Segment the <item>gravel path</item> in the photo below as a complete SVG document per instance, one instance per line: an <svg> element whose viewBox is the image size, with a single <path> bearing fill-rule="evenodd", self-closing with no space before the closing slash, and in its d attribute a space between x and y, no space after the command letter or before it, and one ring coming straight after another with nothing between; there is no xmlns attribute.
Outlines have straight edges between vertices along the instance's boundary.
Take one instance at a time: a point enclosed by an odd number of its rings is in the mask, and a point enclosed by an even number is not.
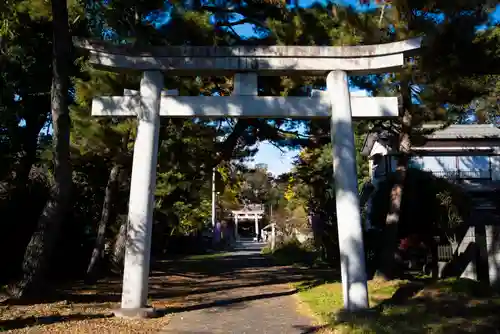
<svg viewBox="0 0 500 334"><path fill-rule="evenodd" d="M241 334L262 333L277 334L314 333L311 319L296 312L298 300L292 295L296 292L290 287L290 282L303 280L307 275L305 270L284 266L274 266L271 259L260 255L261 245L244 240L236 250L221 258L179 261L174 264L170 274L172 278L170 284L175 307L171 307L167 311L172 317L168 327L160 333L172 333L209 334L222 333Z"/></svg>

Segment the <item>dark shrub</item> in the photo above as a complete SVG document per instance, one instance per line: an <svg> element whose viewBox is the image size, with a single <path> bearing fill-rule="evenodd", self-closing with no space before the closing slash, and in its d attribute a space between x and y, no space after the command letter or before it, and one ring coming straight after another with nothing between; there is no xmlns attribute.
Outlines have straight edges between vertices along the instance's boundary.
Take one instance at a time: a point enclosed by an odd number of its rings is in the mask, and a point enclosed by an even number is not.
<svg viewBox="0 0 500 334"><path fill-rule="evenodd" d="M459 230L467 224L470 214L471 200L465 191L459 186L445 179L436 177L429 172L409 168L405 179L398 230L398 238L394 240L387 240L387 236L383 233L385 226L385 221L390 204L390 193L395 181L395 174L389 175L386 181L381 184L374 195L370 215L371 223L381 231L376 237L372 236L368 249L371 253L368 262L369 271L373 271L378 265L379 256L372 256L379 253L390 242L394 242L397 250L395 255L402 266L404 260L419 265L427 261L427 255L430 250L428 242L422 247L422 241L432 240L433 237L439 237L440 243L446 244L457 235ZM404 247L405 243L409 247Z"/></svg>
<svg viewBox="0 0 500 334"><path fill-rule="evenodd" d="M445 237L452 237L455 229L467 221L470 215L471 199L461 187L452 183L445 179L436 177L428 172L409 167L404 185L399 228L399 236L403 238L412 234L425 235L432 233ZM371 222L375 227L383 228L388 210L390 206L390 192L394 184L394 175L389 175L386 181L381 184L374 195L370 215Z"/></svg>
<svg viewBox="0 0 500 334"><path fill-rule="evenodd" d="M19 273L26 246L29 243L31 236L35 229L40 215L48 198L50 186L49 177L46 171L36 167L31 170L27 184L17 188L9 187L6 183L0 192L0 214L2 217L2 223L0 227L0 264L3 268L0 275L0 282L4 283L11 279Z"/></svg>

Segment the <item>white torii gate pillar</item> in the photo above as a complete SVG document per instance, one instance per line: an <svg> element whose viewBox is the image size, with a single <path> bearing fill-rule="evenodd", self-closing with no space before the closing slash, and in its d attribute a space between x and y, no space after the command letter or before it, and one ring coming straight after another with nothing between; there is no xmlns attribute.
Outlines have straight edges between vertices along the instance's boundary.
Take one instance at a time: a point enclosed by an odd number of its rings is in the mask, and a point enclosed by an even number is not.
<svg viewBox="0 0 500 334"><path fill-rule="evenodd" d="M271 250L275 251L276 237L276 228L275 223L271 223Z"/></svg>
<svg viewBox="0 0 500 334"><path fill-rule="evenodd" d="M327 76L326 84L332 107L331 120L331 137L333 152L333 175L335 184L336 206L342 282L344 301L344 307L349 310L366 308L368 304L367 277L365 267L365 254L364 249L361 217L357 185L356 152L352 121L351 101L349 91L347 74L343 71L332 71Z"/></svg>
<svg viewBox="0 0 500 334"><path fill-rule="evenodd" d="M129 317L149 317L155 311L147 306L148 285L152 228L152 223L154 204L154 194L156 186L156 173L160 120L160 104L163 85L163 74L159 71L145 71L140 84L140 93L142 104L141 112L137 115L138 123L137 133L134 148L129 203L127 235L124 263L123 288L122 294L121 309L115 311L115 315Z"/></svg>
<svg viewBox="0 0 500 334"><path fill-rule="evenodd" d="M236 214L234 218L235 228L235 238L238 242L239 238L238 225L238 217Z"/></svg>
<svg viewBox="0 0 500 334"><path fill-rule="evenodd" d="M255 232L255 240L258 241L259 241L259 219L257 215L254 216Z"/></svg>

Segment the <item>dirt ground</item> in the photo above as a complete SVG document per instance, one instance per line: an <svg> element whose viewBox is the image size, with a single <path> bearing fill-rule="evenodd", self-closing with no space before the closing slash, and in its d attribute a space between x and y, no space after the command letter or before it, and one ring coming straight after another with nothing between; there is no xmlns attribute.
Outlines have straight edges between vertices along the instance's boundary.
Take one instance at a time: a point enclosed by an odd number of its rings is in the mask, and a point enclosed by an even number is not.
<svg viewBox="0 0 500 334"><path fill-rule="evenodd" d="M193 310L206 309L216 306L243 303L258 299L271 298L273 294L286 293L291 294L290 283L316 279L320 276L331 276L336 274L328 270L313 270L289 266L276 266L271 259L258 256L227 256L223 255L219 257L188 259L172 261L158 261L151 266L149 302L159 311L160 317L153 319L130 320L113 317L112 310L119 306L121 290L121 277L103 279L94 285L88 285L78 282L67 288L60 289L52 300L24 305L6 303L0 306L0 331L11 333L156 333L167 328L172 317L180 313Z"/></svg>

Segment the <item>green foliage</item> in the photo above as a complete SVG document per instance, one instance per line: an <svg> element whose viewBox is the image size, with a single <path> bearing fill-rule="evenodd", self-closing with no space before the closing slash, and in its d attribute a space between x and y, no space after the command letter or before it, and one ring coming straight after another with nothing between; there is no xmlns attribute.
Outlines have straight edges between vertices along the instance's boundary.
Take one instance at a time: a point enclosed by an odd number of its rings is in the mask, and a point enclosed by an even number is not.
<svg viewBox="0 0 500 334"><path fill-rule="evenodd" d="M271 250L269 246L265 247L262 251L263 254L272 254L273 258L279 263L284 265L289 264L299 264L312 265L317 257L317 255L312 245L306 243L302 244L296 238L292 237L277 243L274 251Z"/></svg>
<svg viewBox="0 0 500 334"><path fill-rule="evenodd" d="M298 15L293 16L293 19L286 21L272 19L268 20L268 26L273 38L278 44L287 45L354 45L359 44L363 41L364 33L355 26L351 24L350 20L363 19L370 21L370 16L365 16L354 11L353 9L345 7L339 7L335 15L325 7L318 5L309 8L300 9Z"/></svg>
<svg viewBox="0 0 500 334"><path fill-rule="evenodd" d="M242 202L269 204L275 200L276 195L273 188L272 180L272 175L267 170L267 166L256 166L256 168L249 170L241 175L242 182L240 188L240 197Z"/></svg>
<svg viewBox="0 0 500 334"><path fill-rule="evenodd" d="M301 194L302 198L308 203L308 209L317 212L323 212L326 217L334 217L335 198L333 175L332 145L329 143L317 148L305 149L300 153L299 158L295 163L294 172L296 183L302 185L304 189ZM358 183L358 189L367 181L369 174L369 168L367 159L360 154L364 139L361 133L355 133L356 156ZM326 212L326 208L331 211Z"/></svg>
<svg viewBox="0 0 500 334"><path fill-rule="evenodd" d="M200 230L210 217L211 213L211 204L208 200L204 200L195 206L192 204L187 204L184 202L174 202L173 208L179 218L179 222L178 231L173 230L172 232L180 233L186 235L190 234L196 231Z"/></svg>

